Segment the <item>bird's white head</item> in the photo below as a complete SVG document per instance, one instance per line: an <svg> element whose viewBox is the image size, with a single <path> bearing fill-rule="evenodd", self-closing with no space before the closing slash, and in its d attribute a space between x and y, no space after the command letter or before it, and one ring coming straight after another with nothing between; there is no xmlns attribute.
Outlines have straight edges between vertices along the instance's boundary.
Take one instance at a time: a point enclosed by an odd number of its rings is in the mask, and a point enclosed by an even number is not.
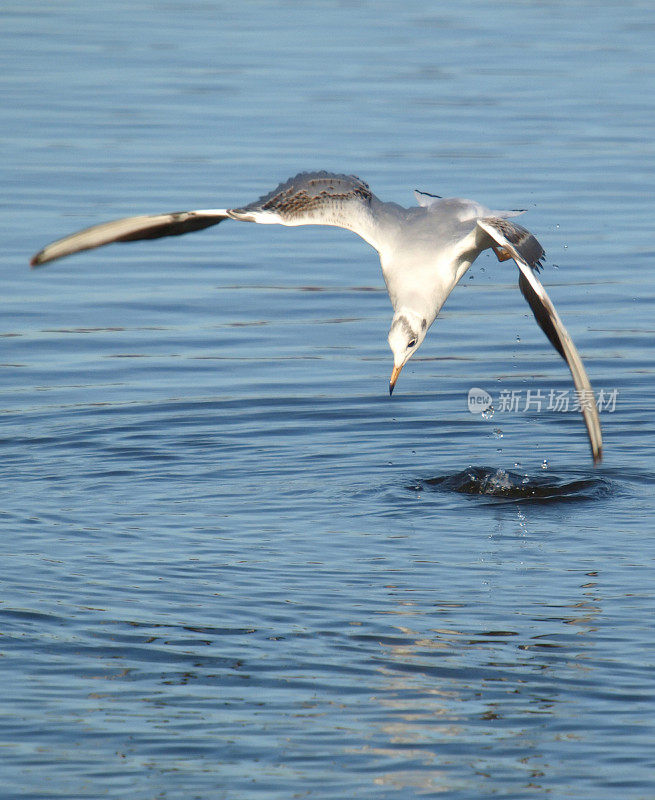
<svg viewBox="0 0 655 800"><path fill-rule="evenodd" d="M388 336L388 341L394 357L394 365L389 386L389 392L392 393L399 375L404 365L414 354L423 342L429 326L427 317L408 308L401 308L394 315Z"/></svg>

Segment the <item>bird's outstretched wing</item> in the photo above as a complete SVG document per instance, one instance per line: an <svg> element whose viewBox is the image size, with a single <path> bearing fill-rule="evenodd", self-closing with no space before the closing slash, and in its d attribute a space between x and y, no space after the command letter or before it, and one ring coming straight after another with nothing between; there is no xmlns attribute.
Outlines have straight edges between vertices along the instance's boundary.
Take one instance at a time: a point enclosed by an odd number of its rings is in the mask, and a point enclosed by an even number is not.
<svg viewBox="0 0 655 800"><path fill-rule="evenodd" d="M31 267L36 267L59 258L114 242L124 242L178 235L216 225L230 216L226 210L200 210L192 211L165 213L124 218L92 226L51 243L34 255L30 261Z"/></svg>
<svg viewBox="0 0 655 800"><path fill-rule="evenodd" d="M275 190L256 201L241 208L199 210L130 217L96 225L49 244L32 257L31 266L37 266L74 253L112 243L179 235L215 225L228 218L251 222L293 226L313 224L337 226L351 230L376 248L378 224L371 205L376 201L367 184L356 177L325 172L302 173L279 185Z"/></svg>
<svg viewBox="0 0 655 800"><path fill-rule="evenodd" d="M487 217L477 221L478 227L491 238L491 242L486 246L492 246L501 260L512 258L520 268L519 286L538 323L555 348L565 360L571 372L590 440L593 459L596 465L602 460L602 436L600 422L592 388L582 361L574 344L537 275L545 252L535 237L524 228L508 220L494 217Z"/></svg>

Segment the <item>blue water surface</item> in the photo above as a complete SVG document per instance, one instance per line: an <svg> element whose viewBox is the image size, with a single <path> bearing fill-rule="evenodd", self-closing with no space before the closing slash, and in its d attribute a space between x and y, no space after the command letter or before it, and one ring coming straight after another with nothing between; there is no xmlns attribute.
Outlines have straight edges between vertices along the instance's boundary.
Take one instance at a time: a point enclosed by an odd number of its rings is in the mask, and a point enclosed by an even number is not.
<svg viewBox="0 0 655 800"><path fill-rule="evenodd" d="M359 2L252 0L245 2L6 2L0 12L0 136L3 142L0 358L0 580L0 797L5 798L224 800L387 798L650 800L655 796L654 464L655 452L653 177L655 25L650 2ZM345 230L229 224L180 238L111 246L29 272L28 258L50 240L107 219L149 212L232 206L251 201L294 173L314 168L356 173L382 198L412 205L412 189L475 198L492 208L526 208L522 222L538 236L549 256L542 277L587 365L595 389L615 393L615 405L601 410L606 459L594 469L579 412L547 409L549 393L571 391L569 371L541 333L517 289L515 266L484 253L454 292L422 347L388 397L390 308L375 252ZM475 386L494 397L494 414L470 414L466 395ZM522 397L519 407L504 411L498 399L509 391ZM543 406L526 405L527 390L542 392Z"/></svg>

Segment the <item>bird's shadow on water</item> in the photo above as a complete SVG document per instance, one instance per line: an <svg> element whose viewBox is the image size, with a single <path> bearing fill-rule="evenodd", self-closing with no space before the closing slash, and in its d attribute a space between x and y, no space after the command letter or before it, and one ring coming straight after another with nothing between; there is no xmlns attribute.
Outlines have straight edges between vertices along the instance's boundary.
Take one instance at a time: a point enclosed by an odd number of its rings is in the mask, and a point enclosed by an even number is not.
<svg viewBox="0 0 655 800"><path fill-rule="evenodd" d="M407 490L414 492L429 492L449 494L455 493L477 498L496 504L504 502L553 503L595 501L615 495L620 490L616 482L604 476L576 476L569 474L558 475L553 473L534 475L492 467L470 466L461 471L418 480L406 486Z"/></svg>

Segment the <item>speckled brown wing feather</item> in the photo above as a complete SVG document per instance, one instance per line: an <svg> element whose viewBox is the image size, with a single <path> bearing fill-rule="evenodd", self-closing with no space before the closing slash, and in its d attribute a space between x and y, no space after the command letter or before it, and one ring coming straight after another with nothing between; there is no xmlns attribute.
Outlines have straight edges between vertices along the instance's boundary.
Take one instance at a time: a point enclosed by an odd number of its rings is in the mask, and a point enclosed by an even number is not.
<svg viewBox="0 0 655 800"><path fill-rule="evenodd" d="M373 196L368 185L356 176L321 171L301 173L281 184L271 192L245 207L243 211L269 211L277 214L286 222L311 218L322 218L326 215L343 217L338 210L345 205L360 204L365 207L369 205Z"/></svg>
<svg viewBox="0 0 655 800"><path fill-rule="evenodd" d="M287 226L318 225L341 227L355 233L380 252L385 245L385 232L380 227L380 221L377 215L381 203L372 193L367 184L355 176L322 171L301 173L281 184L273 191L245 207L230 209L227 214L234 219L265 224L279 224Z"/></svg>

